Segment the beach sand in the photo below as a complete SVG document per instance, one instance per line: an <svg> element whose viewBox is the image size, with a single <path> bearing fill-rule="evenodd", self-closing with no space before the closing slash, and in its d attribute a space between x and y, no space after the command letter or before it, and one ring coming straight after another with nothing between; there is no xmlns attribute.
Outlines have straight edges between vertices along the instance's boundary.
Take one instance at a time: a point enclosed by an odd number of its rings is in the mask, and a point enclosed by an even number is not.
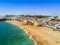
<svg viewBox="0 0 60 45"><path fill-rule="evenodd" d="M6 21L9 22L13 23L19 26L21 26L30 34L37 44L34 45L60 45L60 32L56 31L54 31L51 29L47 27L40 27L32 25L26 25L24 22L20 21Z"/></svg>

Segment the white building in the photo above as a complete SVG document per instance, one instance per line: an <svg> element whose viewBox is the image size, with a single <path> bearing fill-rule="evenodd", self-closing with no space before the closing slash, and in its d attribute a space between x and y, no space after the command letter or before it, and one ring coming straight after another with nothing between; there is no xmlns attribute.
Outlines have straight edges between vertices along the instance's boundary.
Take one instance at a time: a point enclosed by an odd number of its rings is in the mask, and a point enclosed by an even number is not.
<svg viewBox="0 0 60 45"><path fill-rule="evenodd" d="M13 20L17 19L17 16L13 15L8 15L3 18L5 18L9 20Z"/></svg>

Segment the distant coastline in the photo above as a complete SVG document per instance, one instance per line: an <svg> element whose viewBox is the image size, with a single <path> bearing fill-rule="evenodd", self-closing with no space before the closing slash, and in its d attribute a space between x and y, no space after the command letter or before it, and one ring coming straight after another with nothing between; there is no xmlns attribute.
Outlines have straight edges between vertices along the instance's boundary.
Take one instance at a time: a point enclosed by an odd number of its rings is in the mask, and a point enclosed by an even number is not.
<svg viewBox="0 0 60 45"><path fill-rule="evenodd" d="M60 25L59 27L60 23L60 17L58 16L55 17L51 16L39 16L33 15L35 16L25 15L21 15L17 16L13 15L9 15L5 16L6 21L5 19L5 21L10 22L17 25L18 26L20 26L26 33L30 35L30 39L32 39L36 42L35 45L55 45L59 43L59 45L60 45L60 33L56 31L59 31L60 29ZM57 26L56 27L56 25L57 25ZM57 41L56 42L56 40L57 40Z"/></svg>

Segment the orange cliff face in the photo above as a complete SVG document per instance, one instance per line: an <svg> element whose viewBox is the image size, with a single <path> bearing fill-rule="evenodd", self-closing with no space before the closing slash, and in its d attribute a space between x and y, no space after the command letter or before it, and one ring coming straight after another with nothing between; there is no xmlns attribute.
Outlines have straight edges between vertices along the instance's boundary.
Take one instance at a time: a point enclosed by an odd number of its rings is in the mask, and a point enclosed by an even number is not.
<svg viewBox="0 0 60 45"><path fill-rule="evenodd" d="M36 40L37 44L38 45L60 45L60 32L54 31L52 29L45 27L39 27L31 25L25 25L23 22L19 21L8 21L10 22L18 25L21 26L26 30L27 30L30 35L32 35L32 39L33 38Z"/></svg>

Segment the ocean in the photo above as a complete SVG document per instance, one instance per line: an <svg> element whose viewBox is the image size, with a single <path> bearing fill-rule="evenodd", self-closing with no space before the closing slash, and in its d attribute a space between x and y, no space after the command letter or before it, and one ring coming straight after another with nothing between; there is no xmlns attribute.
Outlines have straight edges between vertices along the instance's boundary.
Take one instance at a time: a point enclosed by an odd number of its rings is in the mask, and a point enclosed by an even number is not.
<svg viewBox="0 0 60 45"><path fill-rule="evenodd" d="M23 29L22 29L18 26L7 22L1 21L0 22L0 45L34 45L34 41L28 37L30 36L29 35L25 33Z"/></svg>

